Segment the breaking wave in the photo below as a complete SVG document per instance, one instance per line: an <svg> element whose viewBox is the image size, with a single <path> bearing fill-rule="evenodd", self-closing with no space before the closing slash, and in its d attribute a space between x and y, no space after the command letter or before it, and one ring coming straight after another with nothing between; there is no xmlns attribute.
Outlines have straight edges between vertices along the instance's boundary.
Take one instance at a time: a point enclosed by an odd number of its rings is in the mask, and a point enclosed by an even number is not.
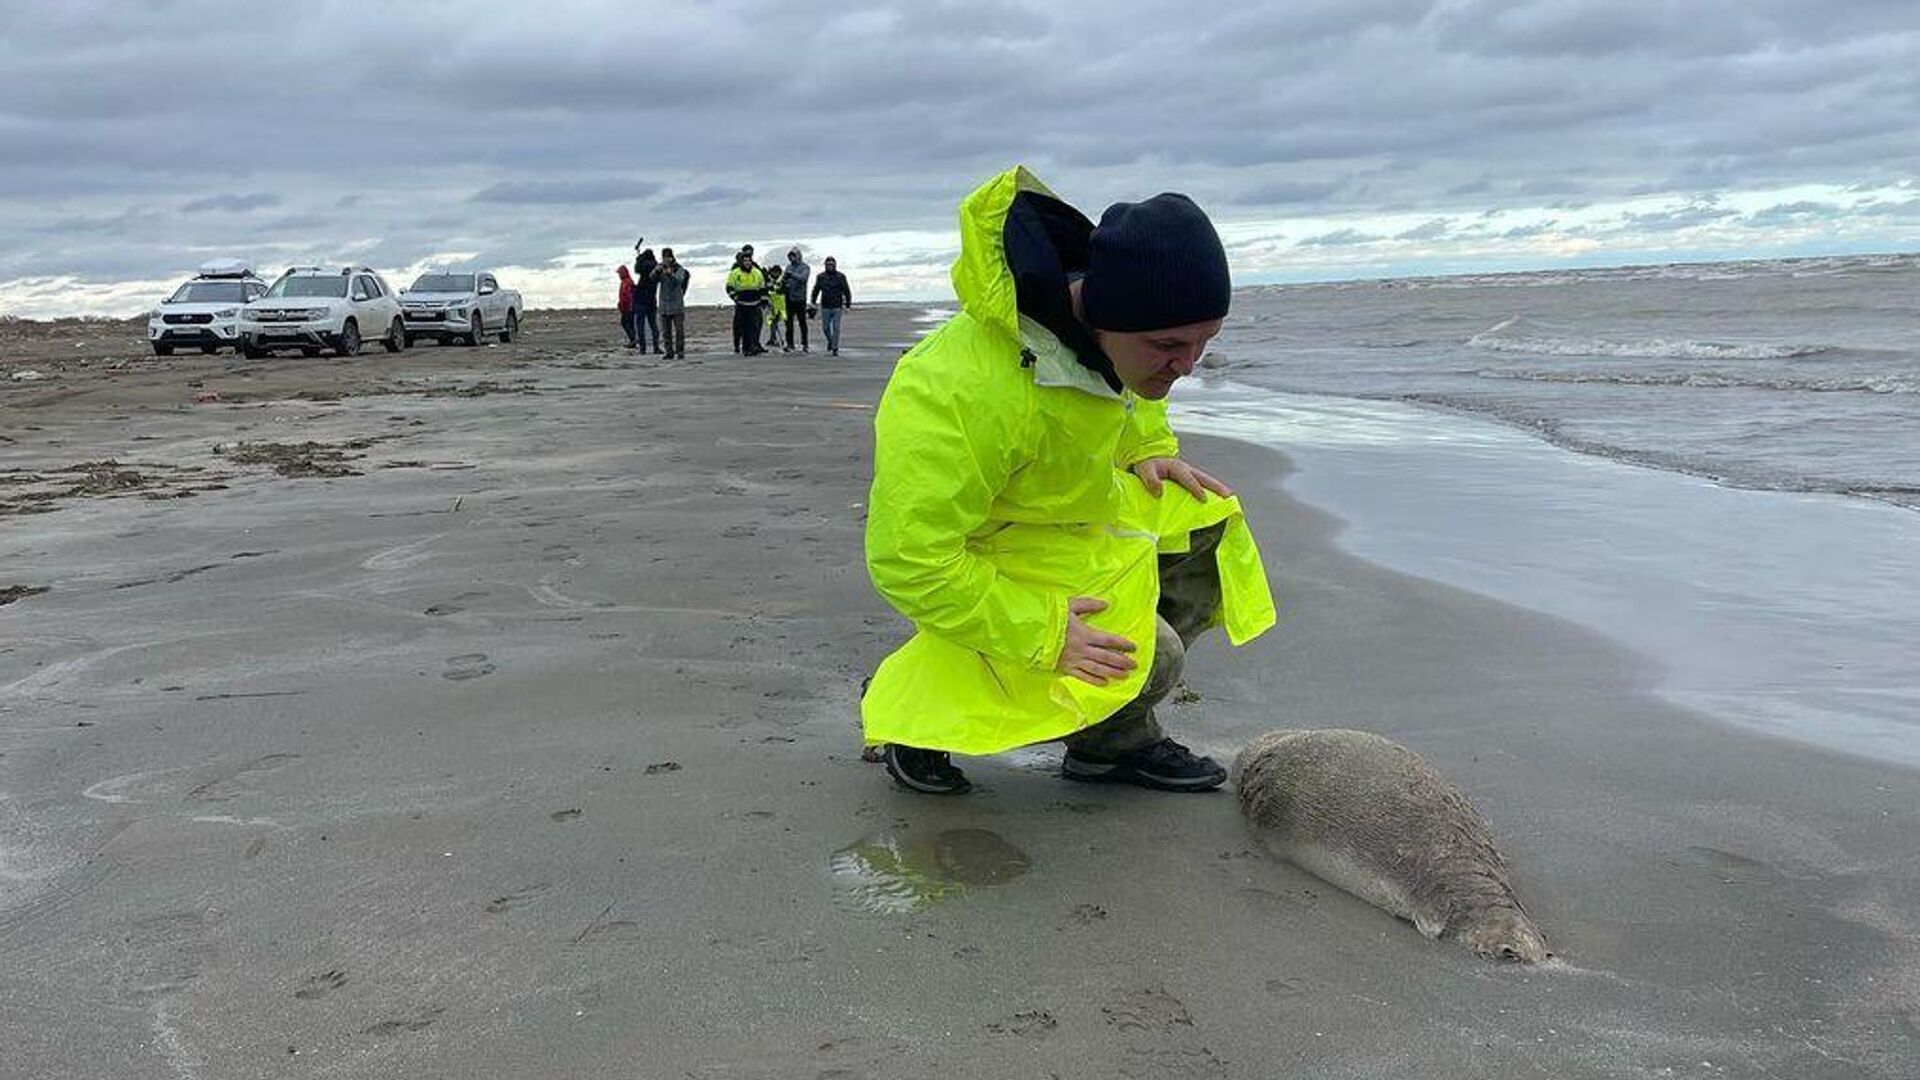
<svg viewBox="0 0 1920 1080"><path fill-rule="evenodd" d="M1567 384L1610 384L1632 386L1672 386L1710 388L1735 388L1811 392L1859 392L1881 394L1920 394L1920 376L1837 377L1820 379L1799 379L1783 377L1750 377L1714 371L1691 372L1561 371L1518 369L1480 369L1473 373L1480 378Z"/></svg>
<svg viewBox="0 0 1920 1080"><path fill-rule="evenodd" d="M1520 318L1509 318L1468 339L1465 345L1490 351L1558 356L1589 356L1662 359L1782 359L1817 355L1833 351L1833 346L1821 344L1780 344L1730 343L1660 338L1618 341L1588 337L1559 336L1540 332Z"/></svg>

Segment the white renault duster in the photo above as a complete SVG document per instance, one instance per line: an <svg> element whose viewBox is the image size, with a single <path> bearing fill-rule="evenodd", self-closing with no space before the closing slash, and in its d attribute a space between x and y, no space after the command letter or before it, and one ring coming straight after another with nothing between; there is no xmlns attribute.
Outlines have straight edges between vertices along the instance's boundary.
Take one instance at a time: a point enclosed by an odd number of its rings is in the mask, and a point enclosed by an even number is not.
<svg viewBox="0 0 1920 1080"><path fill-rule="evenodd" d="M397 352L406 346L406 330L397 298L378 273L367 267L351 266L343 268L295 267L283 274L262 296L241 310L242 351L249 357L262 357L278 349L297 348L310 357L328 348L340 356L358 355L365 341L379 340L388 352Z"/></svg>

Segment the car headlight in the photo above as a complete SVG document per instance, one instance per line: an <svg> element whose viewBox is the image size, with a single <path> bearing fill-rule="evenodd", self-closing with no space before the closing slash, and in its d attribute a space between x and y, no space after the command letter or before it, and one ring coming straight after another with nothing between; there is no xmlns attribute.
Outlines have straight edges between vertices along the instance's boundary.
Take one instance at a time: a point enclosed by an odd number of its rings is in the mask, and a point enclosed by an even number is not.
<svg viewBox="0 0 1920 1080"><path fill-rule="evenodd" d="M161 318L163 314L162 309L156 308L151 310L147 313L147 317L151 320L156 320Z"/></svg>
<svg viewBox="0 0 1920 1080"><path fill-rule="evenodd" d="M254 322L258 321L258 314L254 310L248 309L243 309L239 316L242 321Z"/></svg>
<svg viewBox="0 0 1920 1080"><path fill-rule="evenodd" d="M238 310L237 308L228 308L219 310L214 313L214 318L226 319L235 317Z"/></svg>

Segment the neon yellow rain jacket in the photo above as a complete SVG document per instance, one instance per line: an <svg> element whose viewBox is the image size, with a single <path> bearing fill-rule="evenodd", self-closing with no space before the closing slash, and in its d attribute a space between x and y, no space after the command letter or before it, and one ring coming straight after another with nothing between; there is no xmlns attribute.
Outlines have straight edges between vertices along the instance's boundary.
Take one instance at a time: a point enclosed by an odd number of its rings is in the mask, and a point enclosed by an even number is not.
<svg viewBox="0 0 1920 1080"><path fill-rule="evenodd" d="M1258 551L1235 498L1196 500L1172 482L1155 499L1127 468L1139 460L1178 453L1161 403L1127 393L1067 308L1066 270L1081 265L1091 224L1021 167L1000 174L969 195L960 208L962 252L951 274L963 310L899 360L877 412L875 469L865 541L868 571L881 596L913 622L918 633L880 665L862 702L865 740L980 755L1061 738L1106 718L1140 693L1153 660L1159 554L1186 551L1191 530L1227 522L1218 552L1223 594L1218 620L1237 646L1274 624L1275 609ZM1089 623L1135 642L1137 666L1128 678L1098 687L1053 671L1064 643L1069 598L1085 595L1109 603Z"/></svg>

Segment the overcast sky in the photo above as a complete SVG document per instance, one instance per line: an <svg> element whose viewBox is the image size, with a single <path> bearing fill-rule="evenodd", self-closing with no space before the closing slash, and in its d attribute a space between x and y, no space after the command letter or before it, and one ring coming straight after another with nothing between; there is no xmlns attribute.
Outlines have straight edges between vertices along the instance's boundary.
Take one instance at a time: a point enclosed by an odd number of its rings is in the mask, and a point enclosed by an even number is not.
<svg viewBox="0 0 1920 1080"><path fill-rule="evenodd" d="M1907 0L1334 0L1045 3L1034 0L705 0L517 3L335 0L30 4L0 0L0 312L26 316L142 310L208 257L245 256L271 272L295 262L368 262L402 283L430 262L492 265L538 304L611 304L613 270L639 234L693 256L697 300L717 297L718 271L737 244L838 255L861 296L945 297L957 198L1008 163L1024 162L1093 217L1111 200L1185 190L1217 218L1241 283L1920 248L1920 3Z"/></svg>

